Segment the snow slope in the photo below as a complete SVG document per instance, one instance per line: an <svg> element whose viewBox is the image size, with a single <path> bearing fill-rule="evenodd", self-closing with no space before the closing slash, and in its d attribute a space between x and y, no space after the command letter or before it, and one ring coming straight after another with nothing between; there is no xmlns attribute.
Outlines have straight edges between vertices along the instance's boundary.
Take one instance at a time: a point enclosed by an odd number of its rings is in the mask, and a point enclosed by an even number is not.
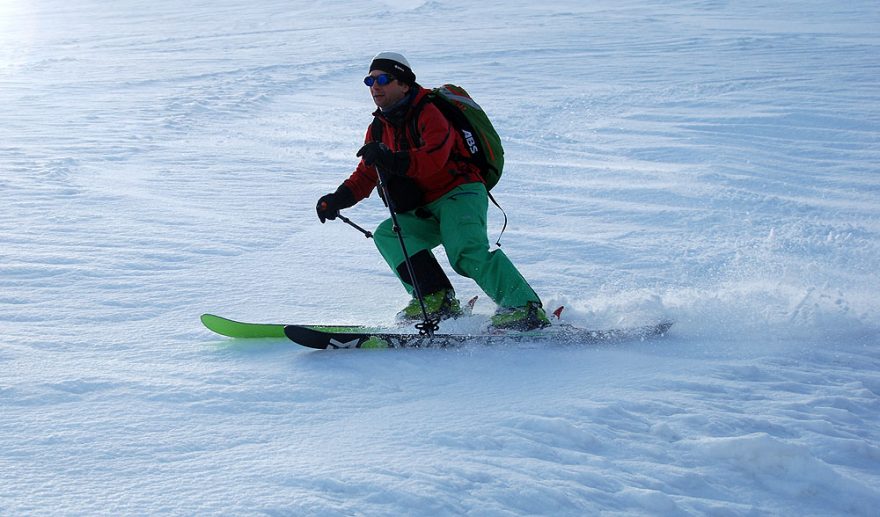
<svg viewBox="0 0 880 517"><path fill-rule="evenodd" d="M633 1L523 1L233 2L4 0L0 9L0 515L401 515L875 515L880 505L880 276L880 58L877 2ZM225 340L202 329L197 316L205 311L247 320L387 324L407 299L369 241L340 222L317 223L313 203L349 175L373 107L361 79L376 51L405 52L423 85L464 84L490 114L506 142L506 174L495 192L511 219L503 247L550 306L565 305L569 323L605 327L670 317L677 323L665 340L597 347L525 345L440 351L314 352L276 340ZM346 213L362 226L376 226L387 214L375 196ZM494 308L483 297L473 319L446 326L447 331L478 328ZM480 293L470 280L453 278L462 299ZM501 230L500 212L490 209L490 239Z"/></svg>

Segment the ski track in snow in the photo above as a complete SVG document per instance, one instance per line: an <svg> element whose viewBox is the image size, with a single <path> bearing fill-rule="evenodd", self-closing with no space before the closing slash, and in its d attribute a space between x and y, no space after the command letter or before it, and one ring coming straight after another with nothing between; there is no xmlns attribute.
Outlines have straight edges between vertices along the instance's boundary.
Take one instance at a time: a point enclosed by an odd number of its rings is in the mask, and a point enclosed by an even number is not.
<svg viewBox="0 0 880 517"><path fill-rule="evenodd" d="M318 5L302 2L76 2L11 0L0 7L0 515L90 514L441 515L875 515L880 503L880 354L878 347L880 224L880 85L879 11L874 3L676 1L449 2L408 0ZM198 315L209 311L240 320L384 324L407 300L370 242L342 223L317 223L313 202L348 176L373 108L361 80L372 55L385 49L405 52L423 85L463 84L490 114L506 143L506 176L494 192L511 219L501 242L550 308L564 303L567 322L605 328L667 317L677 322L663 340L591 347L526 344L440 351L312 352L275 340L224 340L200 327ZM387 217L375 195L346 214L365 228ZM483 296L474 317L446 325L445 331L477 331L494 308ZM469 280L452 278L463 300L480 293ZM500 212L490 208L490 240L501 230Z"/></svg>

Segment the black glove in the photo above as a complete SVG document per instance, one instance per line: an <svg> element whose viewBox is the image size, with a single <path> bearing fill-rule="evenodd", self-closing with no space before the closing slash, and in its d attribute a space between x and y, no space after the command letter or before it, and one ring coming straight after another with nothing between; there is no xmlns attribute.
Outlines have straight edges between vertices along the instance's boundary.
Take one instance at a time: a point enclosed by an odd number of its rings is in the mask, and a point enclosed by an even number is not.
<svg viewBox="0 0 880 517"><path fill-rule="evenodd" d="M410 158L408 153L404 151L398 152L392 151L388 146L381 142L369 142L360 148L356 155L363 158L366 165L371 166L375 165L389 173L397 175L405 175L409 167Z"/></svg>
<svg viewBox="0 0 880 517"><path fill-rule="evenodd" d="M327 220L335 220L339 214L339 210L351 207L356 203L353 194L350 189L344 185L340 185L336 192L324 195L318 201L316 207L317 214L319 219L322 224Z"/></svg>

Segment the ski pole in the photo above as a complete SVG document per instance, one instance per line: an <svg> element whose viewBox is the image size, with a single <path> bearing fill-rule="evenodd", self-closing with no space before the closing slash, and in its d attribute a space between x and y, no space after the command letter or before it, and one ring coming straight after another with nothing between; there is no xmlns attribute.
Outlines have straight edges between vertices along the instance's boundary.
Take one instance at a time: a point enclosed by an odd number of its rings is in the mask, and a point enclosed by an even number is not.
<svg viewBox="0 0 880 517"><path fill-rule="evenodd" d="M412 283L414 293L419 302L423 317L423 322L415 325L421 335L433 337L435 331L439 329L438 323L439 319L433 320L428 317L427 311L423 295L420 288L411 259L407 251L405 243L398 220L393 200L391 198L387 185L387 180L385 171L376 165L377 174L379 179L378 186L382 192L390 212L393 230L397 235L403 253L406 266L408 272Z"/></svg>
<svg viewBox="0 0 880 517"><path fill-rule="evenodd" d="M364 229L346 217L340 214L336 216L345 223L349 225L363 234L368 239L373 237L373 233Z"/></svg>

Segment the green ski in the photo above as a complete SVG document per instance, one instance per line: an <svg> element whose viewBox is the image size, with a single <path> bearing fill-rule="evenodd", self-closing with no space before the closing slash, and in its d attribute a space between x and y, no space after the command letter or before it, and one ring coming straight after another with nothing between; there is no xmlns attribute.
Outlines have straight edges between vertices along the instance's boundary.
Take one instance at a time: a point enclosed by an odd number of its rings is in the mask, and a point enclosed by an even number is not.
<svg viewBox="0 0 880 517"><path fill-rule="evenodd" d="M229 337L246 339L255 338L286 338L284 330L285 324L249 323L241 322L210 314L203 314L200 319L206 328L218 334ZM308 328L323 332L338 333L363 332L369 333L380 331L376 328L353 325L304 325Z"/></svg>
<svg viewBox="0 0 880 517"><path fill-rule="evenodd" d="M284 324L269 324L247 323L240 322L210 314L202 314L201 320L205 327L214 332L221 335L236 338L285 338L284 329Z"/></svg>

